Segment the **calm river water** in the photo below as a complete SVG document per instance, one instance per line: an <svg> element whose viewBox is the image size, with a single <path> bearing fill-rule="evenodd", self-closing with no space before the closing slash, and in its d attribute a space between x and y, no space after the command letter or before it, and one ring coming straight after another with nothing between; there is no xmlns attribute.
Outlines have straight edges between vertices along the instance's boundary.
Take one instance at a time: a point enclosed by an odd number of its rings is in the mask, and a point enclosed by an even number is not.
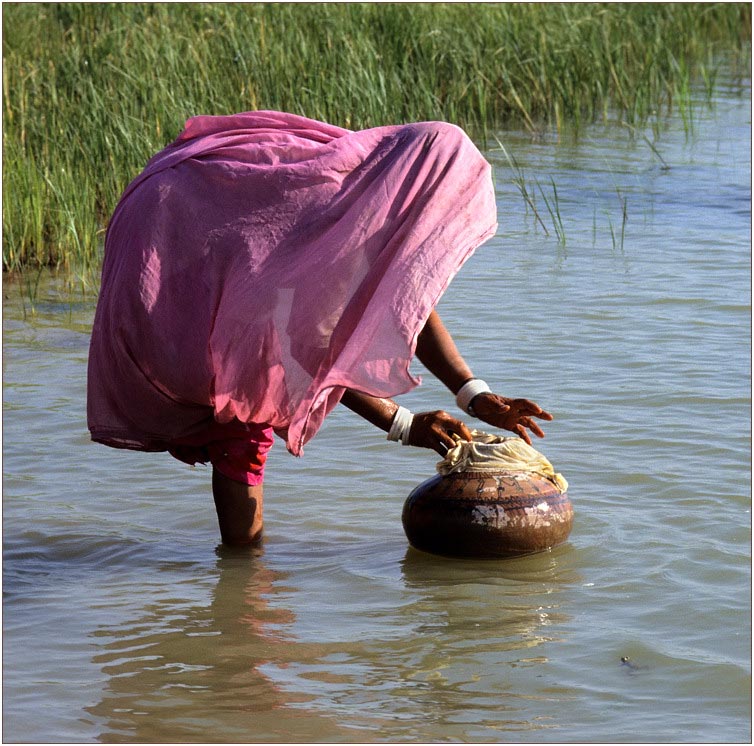
<svg viewBox="0 0 754 746"><path fill-rule="evenodd" d="M400 523L402 503L413 486L434 473L432 452L401 448L346 410L335 412L300 460L289 456L280 442L270 458L266 488L266 539L261 550L232 553L219 548L208 469L188 467L166 456L114 451L89 442L85 421L85 369L93 306L50 277L41 280L35 315L24 315L19 286L4 284L4 741L73 742L568 742L750 742L750 526L750 86L721 87L713 109L695 109L691 133L675 118L654 142L662 161L642 138L617 125L589 127L577 141L504 132L500 138L522 168L548 235L524 203L504 154L491 143L499 196L500 233L474 255L452 284L439 309L475 371L502 393L533 398L556 415L539 447L568 479L577 519L569 543L549 553L508 561L450 561L409 550ZM400 400L413 409L455 407L449 394L427 376L423 386ZM544 196L555 214L553 179L566 243L558 239Z"/></svg>

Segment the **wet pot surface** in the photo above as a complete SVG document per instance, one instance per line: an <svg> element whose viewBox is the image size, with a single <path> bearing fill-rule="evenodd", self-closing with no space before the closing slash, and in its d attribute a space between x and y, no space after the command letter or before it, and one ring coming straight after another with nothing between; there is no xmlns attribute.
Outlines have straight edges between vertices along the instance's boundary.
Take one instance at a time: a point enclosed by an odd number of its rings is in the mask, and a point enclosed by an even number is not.
<svg viewBox="0 0 754 746"><path fill-rule="evenodd" d="M461 472L426 480L412 491L405 503L402 518L407 537L414 548L436 554L461 557L512 557L545 550L563 543L569 536L573 522L573 509L567 494L559 491L552 482L536 474Z"/></svg>

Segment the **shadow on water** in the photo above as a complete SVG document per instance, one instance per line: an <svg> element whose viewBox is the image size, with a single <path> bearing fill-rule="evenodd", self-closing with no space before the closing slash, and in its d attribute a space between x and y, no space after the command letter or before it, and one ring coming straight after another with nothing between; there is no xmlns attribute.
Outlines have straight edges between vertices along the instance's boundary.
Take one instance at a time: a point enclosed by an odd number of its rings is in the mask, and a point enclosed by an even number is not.
<svg viewBox="0 0 754 746"><path fill-rule="evenodd" d="M188 742L220 740L226 742L370 742L404 738L436 740L439 731L448 739L496 740L499 733L557 727L546 716L547 709L530 707L536 695L523 696L517 689L516 679L548 662L552 644L563 640L563 626L571 617L561 609L563 590L580 579L570 564L568 547L519 560L450 562L409 548L399 563L403 586L390 620L378 609L372 634L351 638L345 630L338 640L308 634L306 619L299 620L292 608L306 604L294 573L273 570L262 549L232 550L218 546L216 562L193 584L183 571L176 583L149 590L133 616L102 624L88 636L98 650L92 662L106 677L99 703L85 709L102 742ZM330 613L338 619L338 578L334 576ZM197 583L204 583L204 593L197 594Z"/></svg>
<svg viewBox="0 0 754 746"><path fill-rule="evenodd" d="M264 666L273 662L282 665L306 655L317 657L316 645L307 652L298 644L292 657L291 639L286 630L293 619L292 612L275 604L276 587L286 576L267 567L261 549L232 550L219 546L209 603L198 603L182 596L179 584L167 596L142 605L138 617L98 628L89 637L100 650L92 662L109 677L100 702L85 709L101 726L100 742L195 742L220 740L227 742L297 742L310 740L313 734L326 733L329 740L346 740L346 732L331 718L307 711L304 696L293 707L291 697L263 672Z"/></svg>

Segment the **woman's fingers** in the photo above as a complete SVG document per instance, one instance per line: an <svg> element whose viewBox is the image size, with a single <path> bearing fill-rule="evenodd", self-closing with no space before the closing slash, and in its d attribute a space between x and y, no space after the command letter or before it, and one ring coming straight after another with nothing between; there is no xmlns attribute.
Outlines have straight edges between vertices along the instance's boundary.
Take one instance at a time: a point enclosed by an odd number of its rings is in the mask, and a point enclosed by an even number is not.
<svg viewBox="0 0 754 746"><path fill-rule="evenodd" d="M534 402L524 399L516 399L512 400L507 400L513 411L520 416L535 416L541 419L548 420L552 420L553 416L548 412L547 412Z"/></svg>
<svg viewBox="0 0 754 746"><path fill-rule="evenodd" d="M522 424L515 425L514 432L521 437L528 445L532 445L531 439L526 430Z"/></svg>
<svg viewBox="0 0 754 746"><path fill-rule="evenodd" d="M511 399L491 394L480 394L474 401L473 406L478 417L493 426L512 431L530 445L531 441L527 428L535 435L542 439L545 434L533 418L549 421L553 420L553 415L543 409L533 401L526 399Z"/></svg>
<svg viewBox="0 0 754 746"><path fill-rule="evenodd" d="M531 445L531 440L529 435L526 430L526 427L539 438L543 438L545 437L544 433L537 423L530 417L522 417L512 429L530 445Z"/></svg>
<svg viewBox="0 0 754 746"><path fill-rule="evenodd" d="M527 427L536 435L541 438L544 438L544 433L537 423L530 418L526 418L528 419L522 423Z"/></svg>
<svg viewBox="0 0 754 746"><path fill-rule="evenodd" d="M533 417L549 421L554 418L551 414L543 410L534 402L524 399L505 399L495 395L484 397L482 407L485 411L479 415L490 424L510 430L523 439L530 446L532 442L529 432L540 438L546 437L543 431ZM457 444L454 435L465 441L472 441L471 432L465 423L443 411L418 413L415 415L409 438L410 445L432 449L443 456Z"/></svg>
<svg viewBox="0 0 754 746"><path fill-rule="evenodd" d="M444 411L436 411L434 412L418 413L414 416L414 420L409 436L409 441L411 445L433 449L441 455L445 455L449 449L455 446L456 442L453 437L454 433L464 440L471 440L471 434L467 426Z"/></svg>
<svg viewBox="0 0 754 746"><path fill-rule="evenodd" d="M444 432L449 440L451 447L455 445L455 442L451 434L456 434L463 440L467 441L472 439L471 431L470 430L465 423L448 415L448 419L444 427Z"/></svg>
<svg viewBox="0 0 754 746"><path fill-rule="evenodd" d="M432 430L437 438L437 447L433 448L443 456L452 448L457 444L452 435L456 434L463 440L471 440L471 434L467 426L462 422L452 417L444 412L441 411L436 413L436 420L433 424Z"/></svg>

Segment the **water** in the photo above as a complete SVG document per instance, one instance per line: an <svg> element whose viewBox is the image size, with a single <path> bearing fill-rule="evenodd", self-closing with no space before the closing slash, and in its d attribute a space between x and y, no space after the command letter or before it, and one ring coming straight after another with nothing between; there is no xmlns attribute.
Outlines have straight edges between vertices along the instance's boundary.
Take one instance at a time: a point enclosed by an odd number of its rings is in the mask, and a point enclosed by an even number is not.
<svg viewBox="0 0 754 746"><path fill-rule="evenodd" d="M474 369L504 394L532 397L556 415L539 446L568 480L577 518L570 541L549 553L508 561L457 561L431 557L408 548L400 524L401 505L411 488L434 472L433 453L396 447L348 411L336 411L299 461L278 444L270 458L266 488L266 540L261 550L230 552L219 548L207 468L192 469L166 456L115 451L90 443L84 424L85 366L93 303L67 295L55 278L42 278L35 314L24 317L20 287L6 280L4 311L4 740L82 742L351 742L750 741L750 88L721 88L713 110L696 108L690 135L676 118L655 142L668 170L642 139L617 126L593 126L577 141L505 132L504 143L522 167L549 237L522 200L502 152L492 151L499 194L500 234L477 253L452 284L439 309ZM448 394L426 376L424 386L401 400L415 410L454 406ZM553 178L566 244L559 241L542 193L554 207Z"/></svg>

